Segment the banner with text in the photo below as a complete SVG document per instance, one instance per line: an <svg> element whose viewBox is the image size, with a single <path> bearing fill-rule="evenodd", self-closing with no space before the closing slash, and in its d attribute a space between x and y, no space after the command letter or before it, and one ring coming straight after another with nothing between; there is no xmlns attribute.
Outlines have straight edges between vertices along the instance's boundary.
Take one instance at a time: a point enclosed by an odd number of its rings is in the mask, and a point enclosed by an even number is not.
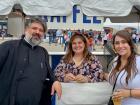
<svg viewBox="0 0 140 105"><path fill-rule="evenodd" d="M83 14L80 8L80 6L76 6L76 4L73 8L73 10L72 14L71 14L67 16L44 16L44 18L47 22L48 26L48 29L70 29L74 30L81 29L90 30L88 29L97 30L102 30L103 28L103 19L105 18L101 17L98 17L94 16L90 17Z"/></svg>

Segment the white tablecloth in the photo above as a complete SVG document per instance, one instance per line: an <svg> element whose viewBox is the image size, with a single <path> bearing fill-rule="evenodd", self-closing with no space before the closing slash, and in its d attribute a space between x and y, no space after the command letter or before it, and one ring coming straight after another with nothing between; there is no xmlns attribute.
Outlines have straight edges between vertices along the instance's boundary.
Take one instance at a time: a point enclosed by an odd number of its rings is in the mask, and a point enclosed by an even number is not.
<svg viewBox="0 0 140 105"><path fill-rule="evenodd" d="M62 83L62 95L61 100L57 100L57 95L56 98L56 105L103 105L107 104L108 101L110 96L111 96L112 88L112 86L107 82L100 82L96 83Z"/></svg>

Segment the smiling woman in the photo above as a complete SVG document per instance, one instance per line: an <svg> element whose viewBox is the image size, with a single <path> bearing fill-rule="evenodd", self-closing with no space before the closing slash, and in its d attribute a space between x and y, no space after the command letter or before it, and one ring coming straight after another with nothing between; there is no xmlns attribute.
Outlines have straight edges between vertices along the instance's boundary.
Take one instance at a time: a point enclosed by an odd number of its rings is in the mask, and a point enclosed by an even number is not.
<svg viewBox="0 0 140 105"><path fill-rule="evenodd" d="M120 55L123 57L125 57L126 55L126 57L130 56L131 52L131 51L130 47L126 39L123 38L119 36L116 36L114 44L115 51Z"/></svg>
<svg viewBox="0 0 140 105"><path fill-rule="evenodd" d="M82 83L95 82L99 82L103 80L103 79L100 74L101 74L102 70L102 66L99 61L97 57L89 52L88 50L88 46L86 37L83 35L78 33L74 33L71 38L68 47L68 49L65 56L62 58L60 62L57 66L55 70L55 75L58 80L62 82L78 82Z"/></svg>
<svg viewBox="0 0 140 105"><path fill-rule="evenodd" d="M138 83L140 79L140 68L139 64L140 60L140 54L139 56L136 52L135 46L132 40L131 34L128 31L124 30L119 30L113 37L113 46L118 56L113 60L113 67L110 73L109 74L109 82L112 84L114 84L116 80L115 90L113 94L113 99L117 99L120 100L121 98L121 105L136 105L140 103L140 86Z"/></svg>

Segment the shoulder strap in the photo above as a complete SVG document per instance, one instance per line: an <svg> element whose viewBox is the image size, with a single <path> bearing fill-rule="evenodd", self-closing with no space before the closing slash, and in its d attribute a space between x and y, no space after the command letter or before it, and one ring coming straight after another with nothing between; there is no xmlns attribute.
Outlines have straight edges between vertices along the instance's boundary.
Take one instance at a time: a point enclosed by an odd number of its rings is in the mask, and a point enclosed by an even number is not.
<svg viewBox="0 0 140 105"><path fill-rule="evenodd" d="M117 76L115 80L115 82L113 86L112 93L114 91L117 80L118 77L121 71L120 71Z"/></svg>

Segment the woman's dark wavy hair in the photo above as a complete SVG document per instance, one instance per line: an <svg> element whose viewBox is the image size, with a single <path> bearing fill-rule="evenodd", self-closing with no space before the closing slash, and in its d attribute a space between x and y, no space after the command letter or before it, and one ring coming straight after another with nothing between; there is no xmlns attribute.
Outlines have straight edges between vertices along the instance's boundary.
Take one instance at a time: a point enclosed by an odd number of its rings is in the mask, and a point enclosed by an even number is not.
<svg viewBox="0 0 140 105"><path fill-rule="evenodd" d="M74 55L74 51L72 49L72 43L74 39L79 38L84 42L85 46L83 53L84 57L83 55L83 58L89 59L90 53L88 50L88 45L86 37L82 34L75 32L70 39L68 46L68 48L66 54L63 58L64 62L69 63L73 62L72 61L72 59Z"/></svg>
<svg viewBox="0 0 140 105"><path fill-rule="evenodd" d="M127 61L128 61L124 68L127 73L126 82L128 85L128 80L129 80L132 74L134 74L134 77L138 71L137 70L136 65L136 61L135 57L136 53L136 48L132 40L132 37L130 33L126 30L121 30L119 31L114 35L112 40L113 44L113 48L114 46L116 36L118 36L126 40L126 41L129 45L131 50L131 55L129 56ZM115 81L116 75L114 75L118 72L121 65L121 57L122 56L118 55L118 58L116 62L117 62L117 65L116 66L112 71L110 75L110 80L111 78L114 82Z"/></svg>

